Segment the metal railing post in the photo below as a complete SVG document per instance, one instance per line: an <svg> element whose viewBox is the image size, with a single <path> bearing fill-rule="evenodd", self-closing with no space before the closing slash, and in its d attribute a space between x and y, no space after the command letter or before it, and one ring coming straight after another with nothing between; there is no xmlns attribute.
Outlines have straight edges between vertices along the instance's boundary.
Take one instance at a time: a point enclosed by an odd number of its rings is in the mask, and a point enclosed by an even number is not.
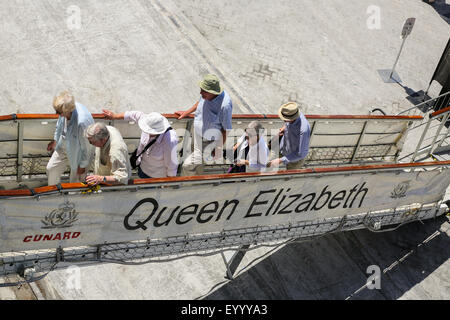
<svg viewBox="0 0 450 320"><path fill-rule="evenodd" d="M423 131L418 143L414 152L414 154L412 158L412 162L414 162L421 145L424 139L425 135L426 134L431 123L432 119L429 119L424 130Z"/></svg>
<svg viewBox="0 0 450 320"><path fill-rule="evenodd" d="M447 112L443 117L439 126L438 130L434 136L433 141L432 141L429 153L430 154L432 153L434 145L441 130L445 123L448 119L450 115L450 113Z"/></svg>
<svg viewBox="0 0 450 320"><path fill-rule="evenodd" d="M360 135L356 146L351 159L350 163L353 163L354 160L362 142L363 137L364 137L368 122L369 121L365 121L363 127L362 131Z"/></svg>
<svg viewBox="0 0 450 320"><path fill-rule="evenodd" d="M23 123L20 121L18 121L18 129L17 150L17 182L22 182L23 166Z"/></svg>

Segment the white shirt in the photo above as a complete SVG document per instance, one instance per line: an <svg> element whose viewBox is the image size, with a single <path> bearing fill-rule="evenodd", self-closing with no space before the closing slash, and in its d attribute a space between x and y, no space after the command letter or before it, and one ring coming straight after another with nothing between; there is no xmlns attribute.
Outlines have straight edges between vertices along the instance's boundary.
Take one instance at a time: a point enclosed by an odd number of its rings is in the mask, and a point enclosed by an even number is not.
<svg viewBox="0 0 450 320"><path fill-rule="evenodd" d="M168 130L166 133L159 135L155 143L147 149L145 153L138 158L137 163L145 174L153 178L158 178L176 176L178 167L177 146L178 142L178 138L175 130ZM124 116L124 120L138 122L141 116L146 115L142 112L138 111L127 111ZM138 149L136 154L140 154L145 147L150 142L150 138L149 134L142 132Z"/></svg>
<svg viewBox="0 0 450 320"><path fill-rule="evenodd" d="M266 165L268 158L269 150L265 141L263 137L260 137L258 143L252 146L250 145L248 154L245 160L249 160L249 165L246 169L246 172L266 172ZM245 139L246 134L243 134L237 141L237 143L241 143L238 150L237 160L244 159L244 154L245 156L244 150L249 144L247 139Z"/></svg>

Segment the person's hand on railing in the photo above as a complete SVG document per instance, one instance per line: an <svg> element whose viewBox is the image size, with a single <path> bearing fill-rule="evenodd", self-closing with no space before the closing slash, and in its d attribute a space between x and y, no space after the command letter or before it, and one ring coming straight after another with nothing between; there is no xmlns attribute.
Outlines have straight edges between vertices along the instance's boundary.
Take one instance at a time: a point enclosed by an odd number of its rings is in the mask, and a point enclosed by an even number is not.
<svg viewBox="0 0 450 320"><path fill-rule="evenodd" d="M190 114L188 111L177 111L173 113L178 116L178 120L180 120L184 118Z"/></svg>
<svg viewBox="0 0 450 320"><path fill-rule="evenodd" d="M104 176L96 175L88 175L86 178L86 183L89 185L96 185L101 183L105 181L104 178Z"/></svg>
<svg viewBox="0 0 450 320"><path fill-rule="evenodd" d="M108 119L112 120L114 119L116 115L113 111L106 109L102 109L102 112L104 116Z"/></svg>
<svg viewBox="0 0 450 320"><path fill-rule="evenodd" d="M279 167L282 162L281 158L277 158L273 160L268 162L266 165L267 168L274 167Z"/></svg>
<svg viewBox="0 0 450 320"><path fill-rule="evenodd" d="M173 114L175 114L179 116L178 119L179 120L184 118L195 111L199 103L199 101L197 101L192 107L185 111L177 111Z"/></svg>

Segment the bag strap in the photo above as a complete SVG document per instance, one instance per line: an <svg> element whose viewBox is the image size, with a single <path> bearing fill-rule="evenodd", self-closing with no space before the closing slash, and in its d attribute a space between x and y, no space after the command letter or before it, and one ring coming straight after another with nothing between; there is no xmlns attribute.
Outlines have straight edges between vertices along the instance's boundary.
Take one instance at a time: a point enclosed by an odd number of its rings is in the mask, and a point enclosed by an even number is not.
<svg viewBox="0 0 450 320"><path fill-rule="evenodd" d="M144 148L142 152L138 155L137 156L138 159L142 154L146 152L146 151L150 146L154 144L159 137L161 135L158 135L158 136L154 138L156 139L151 140ZM168 127L170 128L167 128L165 132L162 134L164 134L169 131L172 130L172 127Z"/></svg>

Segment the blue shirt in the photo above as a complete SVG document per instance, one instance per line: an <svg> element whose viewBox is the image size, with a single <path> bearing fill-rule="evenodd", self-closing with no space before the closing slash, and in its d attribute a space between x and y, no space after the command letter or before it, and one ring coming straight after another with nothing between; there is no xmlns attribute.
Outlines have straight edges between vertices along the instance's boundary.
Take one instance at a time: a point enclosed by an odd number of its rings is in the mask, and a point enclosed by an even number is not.
<svg viewBox="0 0 450 320"><path fill-rule="evenodd" d="M84 130L90 125L94 123L94 120L91 114L85 106L77 102L75 102L76 107L71 114L71 118L67 123L67 131L64 136L64 127L67 120L64 116L59 116L56 126L54 137L54 139L57 143L55 150L59 150L65 143L66 153L72 171L78 168L87 168L93 158L94 152L94 146L90 145L89 141L84 135Z"/></svg>
<svg viewBox="0 0 450 320"><path fill-rule="evenodd" d="M202 136L204 140L209 140L209 141L221 139L222 134L221 130L232 130L232 103L228 93L224 90L219 96L210 101L201 98L195 112L194 123L195 133Z"/></svg>
<svg viewBox="0 0 450 320"><path fill-rule="evenodd" d="M283 137L280 143L280 149L283 156L281 160L286 164L290 162L296 162L301 160L307 156L309 148L310 136L311 129L309 123L304 115L300 111L299 117L292 123L287 122Z"/></svg>

